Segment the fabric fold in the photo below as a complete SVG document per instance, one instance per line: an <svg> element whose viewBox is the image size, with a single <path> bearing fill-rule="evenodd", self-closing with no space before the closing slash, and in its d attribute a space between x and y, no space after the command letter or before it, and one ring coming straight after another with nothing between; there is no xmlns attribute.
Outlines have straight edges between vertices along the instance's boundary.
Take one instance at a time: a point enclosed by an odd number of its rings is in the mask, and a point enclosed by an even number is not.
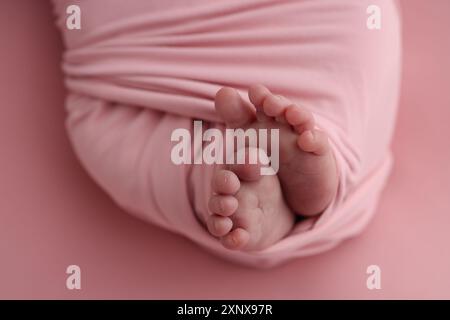
<svg viewBox="0 0 450 320"><path fill-rule="evenodd" d="M294 258L322 252L359 233L371 219L381 192L388 178L392 162L389 146L395 122L401 58L399 17L395 2L390 0L268 1L205 0L177 1L112 0L108 2L108 10L104 10L105 2L100 0L82 1L52 0L66 46L63 63L69 95L66 106L68 112L67 129L76 152L87 171L118 205L145 220L188 238L217 255L253 267L270 267ZM290 235L265 250L250 253L229 251L207 232L201 221L208 215L207 204L213 167L204 165L178 166L170 162L171 132L179 127L191 130L194 118L206 121L212 126L224 127L214 110L214 95L223 86L236 87L244 97L247 88L254 83L261 83L313 112L318 126L329 135L339 172L339 190L334 200L321 216L298 223ZM65 9L70 3L81 6L83 21L82 30L67 30L64 25ZM374 3L382 9L383 27L379 32L366 28L366 8Z"/></svg>

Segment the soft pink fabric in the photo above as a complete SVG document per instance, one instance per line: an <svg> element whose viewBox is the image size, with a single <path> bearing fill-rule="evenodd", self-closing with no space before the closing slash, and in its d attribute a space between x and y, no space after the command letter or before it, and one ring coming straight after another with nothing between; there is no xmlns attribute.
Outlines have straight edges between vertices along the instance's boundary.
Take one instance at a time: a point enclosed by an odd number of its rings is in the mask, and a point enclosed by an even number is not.
<svg viewBox="0 0 450 320"><path fill-rule="evenodd" d="M109 1L105 11L103 1L55 1L55 7L67 46L63 66L70 95L67 100L68 119L67 126L74 148L88 172L120 206L146 220L187 237L215 253L238 262L254 266L271 266L293 258L321 252L334 246L342 240L359 233L371 217L391 167L389 147L396 113L400 59L399 23L395 4L391 1L334 0L326 1L148 1ZM213 168L205 166L182 167L173 165L170 160L170 133L177 128L190 128L194 117L218 123L213 107L214 93L224 85L239 88L244 96L246 87L255 83L261 83L314 112L319 126L329 134L338 163L340 182L337 196L320 218L299 223L290 235L268 249L253 253L234 252L225 249L206 230L196 216L208 216L206 204L211 191L209 187ZM83 9L83 28L80 32L65 30L65 6L78 3ZM366 28L366 8L375 3L383 9L382 31L371 31Z"/></svg>
<svg viewBox="0 0 450 320"><path fill-rule="evenodd" d="M152 299L320 299L450 298L450 253L448 249L450 217L450 150L447 146L450 129L446 120L450 118L450 60L450 37L450 2L446 0L433 0L433 5L424 0L403 0L402 12L404 60L399 116L393 143L394 169L372 221L362 234L325 253L294 260L282 266L268 270L247 269L216 258L182 237L135 219L119 208L87 176L72 152L63 123L65 114L62 107L65 94L59 64L62 49L48 3L34 0L1 0L0 5L0 38L3 42L0 52L0 94L2 101L0 112L0 299L37 299L113 299L117 298ZM78 264L82 270L82 290L67 290L65 269L71 264ZM368 290L366 268L373 263L382 268L381 290Z"/></svg>

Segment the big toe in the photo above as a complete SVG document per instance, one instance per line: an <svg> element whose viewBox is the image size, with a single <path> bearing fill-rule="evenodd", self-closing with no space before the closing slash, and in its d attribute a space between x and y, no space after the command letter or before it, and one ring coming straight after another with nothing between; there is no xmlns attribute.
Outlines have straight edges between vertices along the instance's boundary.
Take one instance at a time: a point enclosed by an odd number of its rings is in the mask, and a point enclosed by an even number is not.
<svg viewBox="0 0 450 320"><path fill-rule="evenodd" d="M236 174L231 171L222 169L215 172L213 176L212 183L212 188L215 193L225 195L233 195L239 190L240 186L240 181Z"/></svg>
<svg viewBox="0 0 450 320"><path fill-rule="evenodd" d="M217 112L226 124L228 127L235 128L242 127L252 122L255 116L255 111L251 104L245 101L239 94L236 90L232 88L224 87L219 90L216 94L215 101L215 108Z"/></svg>

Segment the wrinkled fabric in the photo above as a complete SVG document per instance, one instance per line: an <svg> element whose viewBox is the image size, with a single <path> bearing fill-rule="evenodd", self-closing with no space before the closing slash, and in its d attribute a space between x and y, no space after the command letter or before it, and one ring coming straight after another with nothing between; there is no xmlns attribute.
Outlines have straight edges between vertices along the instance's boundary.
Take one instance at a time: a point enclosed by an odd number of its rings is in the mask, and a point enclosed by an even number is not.
<svg viewBox="0 0 450 320"><path fill-rule="evenodd" d="M401 57L399 16L395 2L388 0L269 1L265 0L173 0L169 1L123 0L54 0L54 7L66 46L63 63L68 91L67 104L67 129L75 151L87 171L118 205L135 215L158 226L182 235L219 256L254 267L270 267L294 258L320 253L361 232L371 218L392 166L392 158L389 147L396 115ZM325 212L318 217L299 222L288 236L265 250L247 253L227 250L205 229L203 221L209 214L206 204L211 194L210 183L214 165L174 165L170 158L173 144L170 139L172 131L179 128L192 130L194 118L207 121L209 126L222 128L223 124L214 110L214 95L223 85L238 88L244 98L249 85L260 83L313 112L318 126L329 135L339 171L339 185L337 194ZM82 30L66 29L66 7L75 3L81 7ZM373 3L381 8L381 30L369 30L366 25L368 15L366 8Z"/></svg>

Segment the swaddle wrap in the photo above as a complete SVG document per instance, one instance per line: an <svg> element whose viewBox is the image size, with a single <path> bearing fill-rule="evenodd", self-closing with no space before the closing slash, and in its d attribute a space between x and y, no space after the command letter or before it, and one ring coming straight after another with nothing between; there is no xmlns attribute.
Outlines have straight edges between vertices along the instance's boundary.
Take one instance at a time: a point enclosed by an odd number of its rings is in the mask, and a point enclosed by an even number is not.
<svg viewBox="0 0 450 320"><path fill-rule="evenodd" d="M69 93L67 100L67 129L77 155L94 180L123 208L145 220L186 237L214 253L237 262L257 267L269 267L294 258L322 252L359 233L371 218L391 167L392 160L389 147L395 120L398 90L400 58L400 29L396 4L389 0L370 1L362 0L295 1L239 0L196 1L95 0L83 1L53 0L66 47L62 64ZM194 118L208 121L210 126L223 127L214 110L214 95L223 85L238 88L244 98L249 85L260 83L313 112L318 126L328 134L336 157L339 174L339 185L337 195L324 213L317 218L307 219L297 224L288 236L265 250L247 253L227 250L204 227L202 220L209 215L207 203L211 193L210 184L214 167L210 165L176 166L170 159L172 144L170 137L174 129L183 128L191 130ZM66 25L66 7L75 3L82 9L82 30L67 30ZM380 7L382 14L382 29L373 31L367 28L367 9L372 3Z"/></svg>

